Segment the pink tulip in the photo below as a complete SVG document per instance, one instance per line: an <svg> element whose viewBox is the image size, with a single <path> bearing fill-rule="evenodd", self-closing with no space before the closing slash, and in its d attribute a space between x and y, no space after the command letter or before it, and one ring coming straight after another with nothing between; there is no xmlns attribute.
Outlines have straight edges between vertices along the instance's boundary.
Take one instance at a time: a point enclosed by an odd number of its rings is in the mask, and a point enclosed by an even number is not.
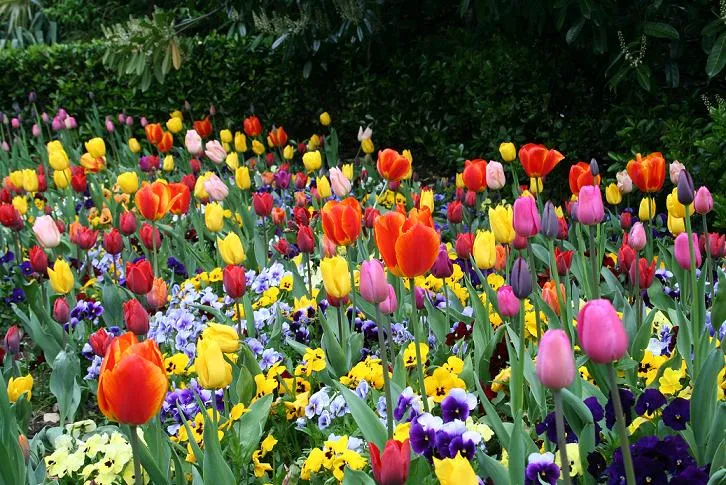
<svg viewBox="0 0 726 485"><path fill-rule="evenodd" d="M644 249L647 243L646 233L643 224L640 222L636 222L632 227L629 234L628 243L631 247L637 251Z"/></svg>
<svg viewBox="0 0 726 485"><path fill-rule="evenodd" d="M513 224L516 234L526 238L536 235L540 229L540 216L534 198L527 196L520 196L515 201L513 207Z"/></svg>
<svg viewBox="0 0 726 485"><path fill-rule="evenodd" d="M497 302L500 315L504 317L512 317L518 314L520 307L520 300L515 295L511 286L507 285L502 285L497 292Z"/></svg>
<svg viewBox="0 0 726 485"><path fill-rule="evenodd" d="M226 151L219 141L213 140L206 143L205 152L206 156L214 162L218 164L223 162L226 159L227 153Z"/></svg>
<svg viewBox="0 0 726 485"><path fill-rule="evenodd" d="M536 374L541 383L550 389L557 390L568 387L574 379L575 375L575 362L572 347L569 339L566 333L560 329L550 329L545 332L540 341L538 353L536 361Z"/></svg>
<svg viewBox="0 0 726 485"><path fill-rule="evenodd" d="M351 188L351 182L349 181L338 167L332 167L329 172L330 181L332 190L338 197L343 198L350 192Z"/></svg>
<svg viewBox="0 0 726 485"><path fill-rule="evenodd" d="M360 269L360 278L359 291L364 300L374 304L382 303L388 296L388 285L382 264L377 260L369 260L362 263Z"/></svg>
<svg viewBox="0 0 726 485"><path fill-rule="evenodd" d="M669 176L671 181L674 185L678 185L678 180L680 173L685 167L683 164L678 161L673 161L669 166Z"/></svg>
<svg viewBox="0 0 726 485"><path fill-rule="evenodd" d="M690 256L690 252L688 235L685 231L676 237L674 244L674 255L677 262L682 268L687 270L692 268ZM702 259L697 237L696 233L692 233L692 238L694 249L694 254L697 268L701 265Z"/></svg>
<svg viewBox="0 0 726 485"><path fill-rule="evenodd" d="M191 155L200 155L203 151L202 140L198 133L194 130L187 130L185 137L185 146ZM142 118L142 126L145 119L146 118Z"/></svg>
<svg viewBox="0 0 726 485"><path fill-rule="evenodd" d="M49 215L45 215L37 218L33 226L33 230L40 245L45 248L54 248L59 245L61 236L58 228L53 218Z"/></svg>
<svg viewBox="0 0 726 485"><path fill-rule="evenodd" d="M41 130L38 124L33 124L31 130L33 137L40 137L41 134Z"/></svg>
<svg viewBox="0 0 726 485"><path fill-rule="evenodd" d="M628 337L621 320L611 302L604 299L596 299L588 302L582 307L577 318L577 330L580 346L586 355L595 363L606 364L618 360L628 351Z"/></svg>
<svg viewBox="0 0 726 485"><path fill-rule="evenodd" d="M714 203L713 198L709 190L706 186L701 186L696 192L694 202L694 208L696 213L701 214L707 214L713 209Z"/></svg>
<svg viewBox="0 0 726 485"><path fill-rule="evenodd" d="M387 289L388 295L385 300L380 303L379 307L382 312L388 314L392 314L397 310L398 304L397 296L395 290L391 284L388 284Z"/></svg>
<svg viewBox="0 0 726 485"><path fill-rule="evenodd" d="M212 174L203 184L205 190L208 194L210 200L215 201L220 201L224 200L227 196L229 192L227 185L215 174Z"/></svg>
<svg viewBox="0 0 726 485"><path fill-rule="evenodd" d="M587 225L594 225L600 223L604 217L604 209L600 187L596 185L586 185L581 188L578 199L577 212L577 218L580 223Z"/></svg>
<svg viewBox="0 0 726 485"><path fill-rule="evenodd" d="M632 180L628 174L626 169L616 173L617 185L619 191L623 194L627 194L632 192L633 188L633 184Z"/></svg>
<svg viewBox="0 0 726 485"><path fill-rule="evenodd" d="M486 167L486 180L488 188L492 190L498 190L502 188L506 183L506 178L504 172L503 167L501 163L496 161L490 161Z"/></svg>

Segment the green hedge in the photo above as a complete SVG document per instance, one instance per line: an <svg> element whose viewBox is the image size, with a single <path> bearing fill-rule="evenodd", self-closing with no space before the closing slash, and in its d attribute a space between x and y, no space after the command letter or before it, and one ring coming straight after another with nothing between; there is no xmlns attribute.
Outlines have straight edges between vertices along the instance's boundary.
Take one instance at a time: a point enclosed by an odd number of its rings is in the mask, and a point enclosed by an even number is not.
<svg viewBox="0 0 726 485"><path fill-rule="evenodd" d="M656 97L638 90L613 94L598 80L578 66L578 59L543 45L530 45L507 38L483 37L464 30L423 36L394 52L372 52L368 61L361 53L344 49L328 62L329 70L314 70L309 80L302 79L300 66L280 58L265 46L252 50L245 44L212 35L194 45L179 71L170 73L164 85L154 85L146 92L132 91L126 79L106 70L102 64L103 42L30 47L24 50L0 52L0 107L8 111L14 101L24 103L28 91L35 90L47 106L62 106L81 119L89 110L88 92L92 92L100 113L114 115L120 111L162 120L188 99L199 116L214 102L226 123L235 123L254 110L268 123L283 124L292 136L306 137L318 128L317 116L322 109L330 112L350 151L359 125L373 124L375 145L412 149L417 164L439 174L468 157L494 157L500 141L510 139L516 142L537 141L556 146L572 160L598 158L605 166L618 156L624 159L633 151L663 150L668 158L679 157L684 161L697 155L695 145L708 121L707 112L695 93L684 89L663 92ZM566 175L564 165L554 176Z"/></svg>

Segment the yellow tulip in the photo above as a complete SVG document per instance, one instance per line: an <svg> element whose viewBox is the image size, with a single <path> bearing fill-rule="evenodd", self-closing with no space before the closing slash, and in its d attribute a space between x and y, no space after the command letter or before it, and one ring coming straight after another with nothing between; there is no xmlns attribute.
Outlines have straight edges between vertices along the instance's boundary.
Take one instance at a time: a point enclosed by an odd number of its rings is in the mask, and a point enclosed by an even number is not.
<svg viewBox="0 0 726 485"><path fill-rule="evenodd" d="M248 167L244 166L240 166L235 171L235 180L237 187L243 190L248 190L251 186L251 181Z"/></svg>
<svg viewBox="0 0 726 485"><path fill-rule="evenodd" d="M320 263L320 268L322 275L323 283L327 294L336 298L342 298L348 295L351 290L351 283L349 273L348 265L345 259L341 256L337 256L330 258L324 258Z"/></svg>
<svg viewBox="0 0 726 485"><path fill-rule="evenodd" d="M529 191L533 194L538 194L542 192L543 188L543 179L540 177L531 177L530 180Z"/></svg>
<svg viewBox="0 0 726 485"><path fill-rule="evenodd" d="M361 142L361 147L364 153L369 154L373 153L375 149L374 143L373 143L372 139L369 138L365 139Z"/></svg>
<svg viewBox="0 0 726 485"><path fill-rule="evenodd" d="M170 117L175 118L183 119L183 115L181 111L180 110L176 110L170 114Z"/></svg>
<svg viewBox="0 0 726 485"><path fill-rule="evenodd" d="M54 170L53 176L53 180L57 188L64 189L68 187L72 175L70 168L67 168L63 170Z"/></svg>
<svg viewBox="0 0 726 485"><path fill-rule="evenodd" d="M212 232L217 232L222 229L224 222L224 210L220 204L216 202L213 202L206 205L204 214L205 218L205 224L208 230Z"/></svg>
<svg viewBox="0 0 726 485"><path fill-rule="evenodd" d="M513 210L511 206L505 206L499 205L494 208L489 208L489 216L490 226L495 238L496 242L504 244L509 244L514 241L516 234L513 227Z"/></svg>
<svg viewBox="0 0 726 485"><path fill-rule="evenodd" d="M514 143L510 142L502 142L499 147L499 151L503 161L507 162L511 162L515 160L517 155L516 150Z"/></svg>
<svg viewBox="0 0 726 485"><path fill-rule="evenodd" d="M217 238L217 243L219 251L225 263L229 265L236 265L242 263L245 259L245 255L241 241L238 235L231 231L224 239Z"/></svg>
<svg viewBox="0 0 726 485"><path fill-rule="evenodd" d="M197 373L199 382L204 389L222 389L228 386L232 380L232 367L225 359L222 351L218 343L213 339L200 338L197 344L197 357L194 364L195 369Z"/></svg>
<svg viewBox="0 0 726 485"><path fill-rule="evenodd" d="M12 198L12 204L18 211L22 215L26 215L28 208L28 203L25 197L19 195Z"/></svg>
<svg viewBox="0 0 726 485"><path fill-rule="evenodd" d="M652 220L656 215L656 203L654 199L649 197L645 197L640 201L638 216L641 221Z"/></svg>
<svg viewBox="0 0 726 485"><path fill-rule="evenodd" d="M220 141L224 143L230 143L233 141L233 137L231 131L228 129L224 129L220 131Z"/></svg>
<svg viewBox="0 0 726 485"><path fill-rule="evenodd" d="M97 137L90 140L85 143L85 147L88 153L94 158L100 158L106 156L106 148L104 140L99 137Z"/></svg>
<svg viewBox="0 0 726 485"><path fill-rule="evenodd" d="M60 150L54 151L48 153L49 161L50 166L55 170L64 170L70 166L69 158L66 152L61 148Z"/></svg>
<svg viewBox="0 0 726 485"><path fill-rule="evenodd" d="M164 159L162 165L162 169L166 172L170 172L174 170L175 164L174 159L172 155L167 155Z"/></svg>
<svg viewBox="0 0 726 485"><path fill-rule="evenodd" d="M47 271L51 286L56 293L63 294L67 294L73 289L74 283L74 277L69 265L64 259L58 259L55 263L52 269L48 267Z"/></svg>
<svg viewBox="0 0 726 485"><path fill-rule="evenodd" d="M22 172L22 188L27 192L36 192L38 189L38 177L36 171L31 169L23 169Z"/></svg>
<svg viewBox="0 0 726 485"><path fill-rule="evenodd" d="M294 154L294 148L290 145L286 145L284 149L283 150L283 156L286 160L290 160L293 158Z"/></svg>
<svg viewBox="0 0 726 485"><path fill-rule="evenodd" d="M473 255L477 266L481 269L490 269L495 265L496 259L496 247L494 234L490 231L478 231L473 246Z"/></svg>
<svg viewBox="0 0 726 485"><path fill-rule="evenodd" d="M134 153L139 153L141 150L141 145L137 139L135 138L130 138L128 141L128 146L130 150Z"/></svg>
<svg viewBox="0 0 726 485"><path fill-rule="evenodd" d="M470 463L467 459L463 457L457 452L456 458L446 458L442 460L434 458L435 473L441 485L474 485L480 482Z"/></svg>
<svg viewBox="0 0 726 485"><path fill-rule="evenodd" d="M323 199L327 199L332 195L330 183L326 176L316 177L316 185L319 196Z"/></svg>
<svg viewBox="0 0 726 485"><path fill-rule="evenodd" d="M463 180L463 173L457 173L455 179L455 184L456 188L460 188L461 189L465 188L465 184Z"/></svg>
<svg viewBox="0 0 726 485"><path fill-rule="evenodd" d="M252 145L252 149L255 154L259 156L265 153L265 147L261 142L257 140L253 140Z"/></svg>
<svg viewBox="0 0 726 485"><path fill-rule="evenodd" d="M205 182L214 174L208 170L202 175L198 177L195 183L194 191L194 195L197 199L201 200L205 200L209 198L209 195L204 187Z"/></svg>
<svg viewBox="0 0 726 485"><path fill-rule="evenodd" d="M9 176L11 184L20 190L23 186L23 175L22 170L18 170L10 172Z"/></svg>
<svg viewBox="0 0 726 485"><path fill-rule="evenodd" d="M225 159L225 162L229 169L234 171L235 170L239 167L239 157L237 153L238 152L229 152Z"/></svg>
<svg viewBox="0 0 726 485"><path fill-rule="evenodd" d="M320 138L317 134L313 134L308 141L307 148L308 151L315 151L320 145Z"/></svg>
<svg viewBox="0 0 726 485"><path fill-rule="evenodd" d="M302 158L306 171L309 173L319 169L322 164L322 157L319 151L310 151L305 153Z"/></svg>
<svg viewBox="0 0 726 485"><path fill-rule="evenodd" d="M10 377L7 387L7 392L10 402L16 402L22 394L27 394L26 399L29 402L32 396L33 378L29 373L28 375L16 378Z"/></svg>
<svg viewBox="0 0 726 485"><path fill-rule="evenodd" d="M183 128L183 123L181 118L175 117L171 117L166 123L166 127L171 133L176 134L180 132Z"/></svg>
<svg viewBox="0 0 726 485"><path fill-rule="evenodd" d="M420 208L428 207L430 212L433 213L434 209L434 195L432 190L428 189L429 190L422 190L420 194L419 205Z"/></svg>
<svg viewBox="0 0 726 485"><path fill-rule="evenodd" d="M320 123L324 126L329 126L331 123L331 117L328 112L322 112L319 117Z"/></svg>
<svg viewBox="0 0 726 485"><path fill-rule="evenodd" d="M675 217L670 213L668 214L667 225L668 229L674 237L681 233L685 231L685 219L680 217Z"/></svg>
<svg viewBox="0 0 726 485"><path fill-rule="evenodd" d="M666 201L667 211L670 216L677 218L684 218L686 215L686 207L678 201L677 188L674 188L671 193L667 196ZM691 215L695 212L694 211L692 204L688 208L688 214Z"/></svg>
<svg viewBox="0 0 726 485"><path fill-rule="evenodd" d="M348 180L353 181L354 175L354 168L352 163L347 163L349 164L343 164L342 167L342 171L344 175Z"/></svg>
<svg viewBox="0 0 726 485"><path fill-rule="evenodd" d="M236 132L234 138L235 151L242 153L246 152L248 148L247 149L246 136L241 132Z"/></svg>
<svg viewBox="0 0 726 485"><path fill-rule="evenodd" d="M622 194L618 188L616 183L610 183L606 188L605 193L607 202L611 205L619 205L622 201Z"/></svg>
<svg viewBox="0 0 726 485"><path fill-rule="evenodd" d="M214 340L217 344L223 353L235 353L239 348L239 336L235 328L230 326L216 323L209 323L202 333L202 340Z"/></svg>
<svg viewBox="0 0 726 485"><path fill-rule="evenodd" d="M137 173L132 171L129 171L122 173L117 176L117 183L122 191L123 192L130 195L135 193L139 187L139 182Z"/></svg>

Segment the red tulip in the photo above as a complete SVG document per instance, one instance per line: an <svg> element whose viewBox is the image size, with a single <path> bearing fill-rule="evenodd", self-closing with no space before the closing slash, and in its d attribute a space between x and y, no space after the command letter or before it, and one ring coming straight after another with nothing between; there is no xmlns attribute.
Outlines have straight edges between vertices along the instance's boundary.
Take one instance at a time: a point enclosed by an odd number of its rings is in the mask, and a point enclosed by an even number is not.
<svg viewBox="0 0 726 485"><path fill-rule="evenodd" d="M29 252L29 258L31 267L33 271L42 275L45 274L48 266L48 257L44 250L39 246L36 245L31 248Z"/></svg>
<svg viewBox="0 0 726 485"><path fill-rule="evenodd" d="M60 324L64 324L68 322L70 317L70 309L69 305L64 297L59 297L54 301L53 310L53 318L56 322Z"/></svg>
<svg viewBox="0 0 726 485"><path fill-rule="evenodd" d="M126 285L129 290L138 295L145 295L151 290L153 282L153 274L151 265L148 260L144 259L136 262L127 262L126 267Z"/></svg>
<svg viewBox="0 0 726 485"><path fill-rule="evenodd" d="M162 239L161 236L160 231L156 228L147 223L143 223L139 232L140 238L144 247L150 250L156 249L157 250L160 248Z"/></svg>
<svg viewBox="0 0 726 485"><path fill-rule="evenodd" d="M259 136L262 132L262 126L260 121L258 117L253 115L244 120L243 124L244 130L247 136L254 137Z"/></svg>
<svg viewBox="0 0 726 485"><path fill-rule="evenodd" d="M558 274L562 276L567 275L570 270L571 265L574 252L573 250L567 250L563 251L558 248L560 247L555 247L555 257L557 270Z"/></svg>
<svg viewBox="0 0 726 485"><path fill-rule="evenodd" d="M115 256L120 253L123 249L123 242L121 234L116 228L113 228L103 236L103 246L107 253Z"/></svg>
<svg viewBox="0 0 726 485"><path fill-rule="evenodd" d="M162 153L166 153L173 148L173 136L169 131L165 131L160 142L156 145L158 150Z"/></svg>
<svg viewBox="0 0 726 485"><path fill-rule="evenodd" d="M100 357L104 357L107 350L114 338L114 335L107 332L105 328L100 328L99 330L93 333L89 337L89 343L94 354Z"/></svg>
<svg viewBox="0 0 726 485"><path fill-rule="evenodd" d="M455 245L456 252L458 257L463 260L468 261L472 254L473 247L474 241L474 234L470 233L459 233L456 240Z"/></svg>
<svg viewBox="0 0 726 485"><path fill-rule="evenodd" d="M382 455L374 442L369 442L369 447L372 469L374 478L377 485L404 485L408 479L410 460L410 446L408 439L403 442L392 440L387 441Z"/></svg>
<svg viewBox="0 0 726 485"><path fill-rule="evenodd" d="M136 232L137 228L137 223L135 213L127 211L120 215L119 224L119 228L122 233L127 236Z"/></svg>
<svg viewBox="0 0 726 485"><path fill-rule="evenodd" d="M638 273L638 285L640 289L647 289L651 286L655 272L656 261L654 259L649 265L646 258L640 258L637 263ZM630 264L629 271L629 275L631 284L635 285L635 274L636 264Z"/></svg>
<svg viewBox="0 0 726 485"><path fill-rule="evenodd" d="M208 116L206 117L202 120L198 120L193 123L194 130L198 133L201 138L206 138L212 134L213 128Z"/></svg>
<svg viewBox="0 0 726 485"><path fill-rule="evenodd" d="M665 160L660 152L655 152L643 157L638 153L636 159L629 161L626 167L628 174L634 183L639 189L642 192L650 193L659 191L662 187L665 180L666 164Z"/></svg>
<svg viewBox="0 0 726 485"><path fill-rule="evenodd" d="M573 194L578 195L582 187L588 185L599 185L601 176L593 177L592 172L590 167L590 163L584 162L579 162L570 167L569 178L568 178L570 189Z"/></svg>
<svg viewBox="0 0 726 485"><path fill-rule="evenodd" d="M266 192L258 192L253 195L253 206L256 214L260 217L265 218L271 214L274 201L271 194Z"/></svg>
<svg viewBox="0 0 726 485"><path fill-rule="evenodd" d="M355 242L359 236L361 228L362 218L362 212L360 204L354 197L349 197L341 201L330 201L325 204L321 211L323 231L326 236L338 246L347 246Z"/></svg>
<svg viewBox="0 0 726 485"><path fill-rule="evenodd" d="M8 354L15 355L19 353L20 349L20 343L22 335L18 327L14 325L9 327L5 335L4 340L4 347Z"/></svg>
<svg viewBox="0 0 726 485"><path fill-rule="evenodd" d="M88 250L92 248L95 244L97 240L98 236L98 231L91 230L90 228L84 226L80 226L77 233L76 238L76 243L80 248L84 250Z"/></svg>
<svg viewBox="0 0 726 485"><path fill-rule="evenodd" d="M269 132L268 137L268 143L273 147L284 147L287 143L288 137L283 127L273 127L273 129Z"/></svg>
<svg viewBox="0 0 726 485"><path fill-rule="evenodd" d="M128 330L136 335L147 335L149 328L149 316L147 312L138 300L132 299L123 304L124 321L127 329Z"/></svg>
<svg viewBox="0 0 726 485"><path fill-rule="evenodd" d="M636 253L634 249L625 241L621 246L618 252L618 259L619 265L622 271L626 273L630 271L631 266L636 257Z"/></svg>
<svg viewBox="0 0 726 485"><path fill-rule="evenodd" d="M528 177L533 178L538 178L545 177L564 157L561 153L556 150L547 148L543 145L530 143L520 147L519 154L520 161Z"/></svg>
<svg viewBox="0 0 726 485"><path fill-rule="evenodd" d="M20 214L17 210L13 205L8 203L9 204L0 204L0 224L6 227L11 228L16 228L19 224L22 228L22 218Z"/></svg>
<svg viewBox="0 0 726 485"><path fill-rule="evenodd" d="M374 225L376 218L380 216L380 212L376 209L371 207L366 207L363 214L363 220L364 224L367 229L372 229Z"/></svg>
<svg viewBox="0 0 726 485"><path fill-rule="evenodd" d="M71 175L71 185L74 191L80 193L84 193L87 189L87 180L86 176L85 171L82 167L77 167L75 166L71 168L72 177Z"/></svg>
<svg viewBox="0 0 726 485"><path fill-rule="evenodd" d="M486 170L487 166L487 162L482 159L477 159L473 160L467 160L465 163L465 167L462 176L463 181L468 190L475 192L481 192L487 188Z"/></svg>
<svg viewBox="0 0 726 485"><path fill-rule="evenodd" d="M310 221L310 213L307 208L298 206L293 209L293 215L295 223L299 225L309 225Z"/></svg>
<svg viewBox="0 0 726 485"><path fill-rule="evenodd" d="M315 250L315 238L314 234L312 230L309 226L305 225L300 225L298 229L297 238L297 245L300 251L304 253L313 253Z"/></svg>
<svg viewBox="0 0 726 485"><path fill-rule="evenodd" d="M246 277L244 268L234 265L227 265L223 272L223 284L225 291L230 297L230 298L237 299L241 297L245 294L246 286Z"/></svg>
<svg viewBox="0 0 726 485"><path fill-rule="evenodd" d="M160 124L156 123L151 124L147 124L145 128L146 137L149 142L154 145L158 144L161 140L163 136L163 130Z"/></svg>
<svg viewBox="0 0 726 485"><path fill-rule="evenodd" d="M447 218L450 223L455 224L461 223L463 219L463 205L458 201L453 201L448 204L447 211Z"/></svg>
<svg viewBox="0 0 726 485"><path fill-rule="evenodd" d="M399 182L411 175L412 169L411 161L407 158L403 156L393 149L386 149L378 152L377 169L380 175L389 182Z"/></svg>

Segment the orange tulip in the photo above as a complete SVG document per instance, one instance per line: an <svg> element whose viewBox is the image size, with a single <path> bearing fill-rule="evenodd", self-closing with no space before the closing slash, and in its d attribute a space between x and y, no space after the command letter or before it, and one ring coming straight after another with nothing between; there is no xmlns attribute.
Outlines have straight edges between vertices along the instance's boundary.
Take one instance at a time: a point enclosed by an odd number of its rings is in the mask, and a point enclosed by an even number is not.
<svg viewBox="0 0 726 485"><path fill-rule="evenodd" d="M268 135L268 144L273 147L284 147L287 143L288 137L283 127L276 127L271 130Z"/></svg>
<svg viewBox="0 0 726 485"><path fill-rule="evenodd" d="M508 253L507 248L500 244L496 244L496 252L495 269L501 271L505 270L507 261Z"/></svg>
<svg viewBox="0 0 726 485"><path fill-rule="evenodd" d="M393 149L386 149L378 152L377 169L380 175L389 182L397 182L406 178L411 174L412 168L411 161Z"/></svg>
<svg viewBox="0 0 726 485"><path fill-rule="evenodd" d="M154 145L158 144L161 140L163 136L163 131L161 125L157 123L147 124L145 128L146 137L149 142Z"/></svg>
<svg viewBox="0 0 726 485"><path fill-rule="evenodd" d="M354 197L349 197L340 202L332 200L327 202L323 207L321 211L322 223L324 233L332 243L338 246L346 246L351 244L356 241L361 231L362 215L362 210L358 201Z"/></svg>
<svg viewBox="0 0 726 485"><path fill-rule="evenodd" d="M654 152L643 158L640 154L636 154L636 159L629 161L626 167L628 174L640 191L645 192L656 192L660 190L664 184L666 171L666 162L660 152Z"/></svg>
<svg viewBox="0 0 726 485"><path fill-rule="evenodd" d="M530 143L522 146L519 151L519 157L521 162L528 177L533 177L538 178L545 177L561 160L566 157L556 150L547 148L543 145Z"/></svg>
<svg viewBox="0 0 726 485"><path fill-rule="evenodd" d="M161 153L165 153L173 148L173 136L169 131L164 131L161 139L156 146Z"/></svg>
<svg viewBox="0 0 726 485"><path fill-rule="evenodd" d="M470 190L474 192L480 192L487 188L486 172L487 162L482 159L476 159L474 160L467 160L465 163L465 167L462 176L465 186Z"/></svg>
<svg viewBox="0 0 726 485"><path fill-rule="evenodd" d="M111 421L135 425L142 425L159 413L168 388L168 381L161 353L155 341L149 340L139 343L135 335L128 332L114 339L111 343L102 362L98 384L98 405L103 414Z"/></svg>
<svg viewBox="0 0 726 485"><path fill-rule="evenodd" d="M571 166L569 174L569 185L572 193L578 195L581 188L587 185L599 185L600 181L600 176L594 177L593 178L589 163L585 162L579 162Z"/></svg>
<svg viewBox="0 0 726 485"><path fill-rule="evenodd" d="M172 214L179 215L186 213L188 211L191 199L191 192L188 186L182 183L172 183L168 185L172 202L170 207L170 211Z"/></svg>
<svg viewBox="0 0 726 485"><path fill-rule="evenodd" d="M554 281L550 280L545 283L542 289L542 298L553 310L557 315L560 315L560 307L558 297L556 290L556 285ZM565 290L564 286L561 282L559 290L563 303L565 300Z"/></svg>
<svg viewBox="0 0 726 485"><path fill-rule="evenodd" d="M213 128L208 116L202 120L194 121L193 125L194 129L199 135L201 138L205 138L209 137L212 133Z"/></svg>
<svg viewBox="0 0 726 485"><path fill-rule="evenodd" d="M377 218L374 224L375 240L378 248L388 268L394 275L412 278L426 273L433 265L439 252L440 236L434 228L430 212L426 209L422 210L412 209L408 218L399 212L390 212Z"/></svg>
<svg viewBox="0 0 726 485"><path fill-rule="evenodd" d="M168 185L160 181L156 181L151 184L144 183L141 189L136 192L135 197L135 205L143 217L149 220L158 220L164 217L170 209L173 204L181 196L179 195L172 197L170 189Z"/></svg>

